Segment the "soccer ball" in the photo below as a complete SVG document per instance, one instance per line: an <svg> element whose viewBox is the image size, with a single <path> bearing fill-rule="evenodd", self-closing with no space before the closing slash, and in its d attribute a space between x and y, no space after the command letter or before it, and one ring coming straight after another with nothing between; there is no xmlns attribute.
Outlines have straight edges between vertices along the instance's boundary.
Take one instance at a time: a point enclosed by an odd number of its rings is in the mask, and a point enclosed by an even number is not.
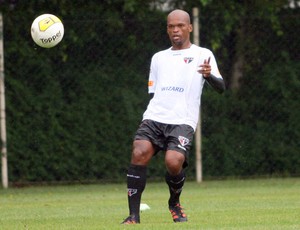
<svg viewBox="0 0 300 230"><path fill-rule="evenodd" d="M63 24L59 18L54 15L50 14L45 14L38 16L33 22L31 28L31 34L32 38L36 44L44 48L50 48L56 46L62 39L64 35L64 28Z"/></svg>

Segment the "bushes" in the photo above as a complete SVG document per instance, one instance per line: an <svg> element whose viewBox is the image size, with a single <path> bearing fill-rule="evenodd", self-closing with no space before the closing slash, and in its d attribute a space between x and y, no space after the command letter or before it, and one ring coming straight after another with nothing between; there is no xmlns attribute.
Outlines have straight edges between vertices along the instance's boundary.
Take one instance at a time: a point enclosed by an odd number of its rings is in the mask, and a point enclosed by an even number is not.
<svg viewBox="0 0 300 230"><path fill-rule="evenodd" d="M297 90L300 84L299 73L299 63L288 60L284 62L286 67L282 68L280 63L271 63L265 66L263 74L257 75L248 75L238 93L228 92L222 97L208 90L204 93L203 104L203 159L204 174L207 176L244 176L267 175L299 175L299 169L300 161L297 156L299 153L299 143L295 140L299 139L299 135L300 125L297 117L300 117L300 112L296 106L300 99Z"/></svg>
<svg viewBox="0 0 300 230"><path fill-rule="evenodd" d="M87 14L83 7L87 3L80 0L81 7L66 6L64 1L54 4L48 3L48 9L62 18L66 31L64 39L56 48L44 50L33 45L28 29L37 13L44 9L41 3L35 5L34 1L18 3L13 12L6 12L4 17L6 96L9 177L11 182L44 181L109 180L123 180L130 159L132 138L148 102L147 87L148 70L151 56L157 51L170 46L165 30L165 13L153 10L143 1L139 1L138 13L123 10L122 6L103 5L91 1L89 7L96 8L93 14ZM218 95L208 87L204 90L202 102L203 162L204 176L219 176L286 175L299 175L299 108L299 64L294 55L282 45L280 50L272 60L273 53L264 56L259 49L256 50L262 60L256 60L252 63L266 63L257 70L248 63L240 89L235 92L229 90L223 95ZM221 70L227 69L226 79L229 78L230 51L235 47L233 43L228 45L224 44L222 52L217 57ZM155 178L164 176L163 154L154 158L149 168L149 176ZM270 34L271 39L278 39L275 45L261 39L258 47L264 46L265 50L272 50L279 42L289 40ZM189 175L194 173L194 157L191 153ZM233 42L229 34L225 43ZM104 5L112 3L104 1Z"/></svg>

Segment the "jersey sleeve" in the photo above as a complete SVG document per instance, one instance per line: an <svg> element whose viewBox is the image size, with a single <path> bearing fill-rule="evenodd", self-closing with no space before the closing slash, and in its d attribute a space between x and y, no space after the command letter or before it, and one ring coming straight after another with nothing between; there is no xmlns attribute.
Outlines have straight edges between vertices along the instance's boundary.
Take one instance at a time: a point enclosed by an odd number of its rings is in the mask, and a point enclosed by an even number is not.
<svg viewBox="0 0 300 230"><path fill-rule="evenodd" d="M211 73L212 74L218 78L222 78L222 77L219 71L216 60L212 52L210 52L210 56L208 58L210 57Z"/></svg>
<svg viewBox="0 0 300 230"><path fill-rule="evenodd" d="M149 95L151 93L155 93L156 84L157 76L156 58L156 55L154 55L151 60L149 76L148 83L148 91Z"/></svg>

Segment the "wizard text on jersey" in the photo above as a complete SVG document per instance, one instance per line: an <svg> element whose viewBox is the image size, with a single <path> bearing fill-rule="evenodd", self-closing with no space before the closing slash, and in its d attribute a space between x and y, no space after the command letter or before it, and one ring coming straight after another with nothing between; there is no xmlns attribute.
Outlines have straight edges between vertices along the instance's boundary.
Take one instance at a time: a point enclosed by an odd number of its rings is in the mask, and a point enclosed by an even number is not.
<svg viewBox="0 0 300 230"><path fill-rule="evenodd" d="M161 91L170 91L179 92L183 92L184 90L184 88L173 86L169 86L167 87L163 87L162 86Z"/></svg>

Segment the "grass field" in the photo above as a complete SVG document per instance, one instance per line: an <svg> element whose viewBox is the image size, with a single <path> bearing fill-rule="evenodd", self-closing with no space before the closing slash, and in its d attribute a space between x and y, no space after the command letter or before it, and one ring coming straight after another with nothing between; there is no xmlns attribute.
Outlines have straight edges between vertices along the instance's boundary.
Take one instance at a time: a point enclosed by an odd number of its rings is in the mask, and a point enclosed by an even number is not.
<svg viewBox="0 0 300 230"><path fill-rule="evenodd" d="M74 185L68 186L40 186L21 188L0 189L0 229L123 229L149 229L153 230L200 229L247 229L251 230L264 229L300 229L300 178L290 178L288 179L229 180L221 181L209 181L199 184L192 182L187 182L184 189L181 202L188 216L188 223L173 223L167 207L168 192L165 183L148 183L142 199L142 203L146 203L152 208L141 213L141 225L120 225L120 222L128 215L126 188L125 184Z"/></svg>

